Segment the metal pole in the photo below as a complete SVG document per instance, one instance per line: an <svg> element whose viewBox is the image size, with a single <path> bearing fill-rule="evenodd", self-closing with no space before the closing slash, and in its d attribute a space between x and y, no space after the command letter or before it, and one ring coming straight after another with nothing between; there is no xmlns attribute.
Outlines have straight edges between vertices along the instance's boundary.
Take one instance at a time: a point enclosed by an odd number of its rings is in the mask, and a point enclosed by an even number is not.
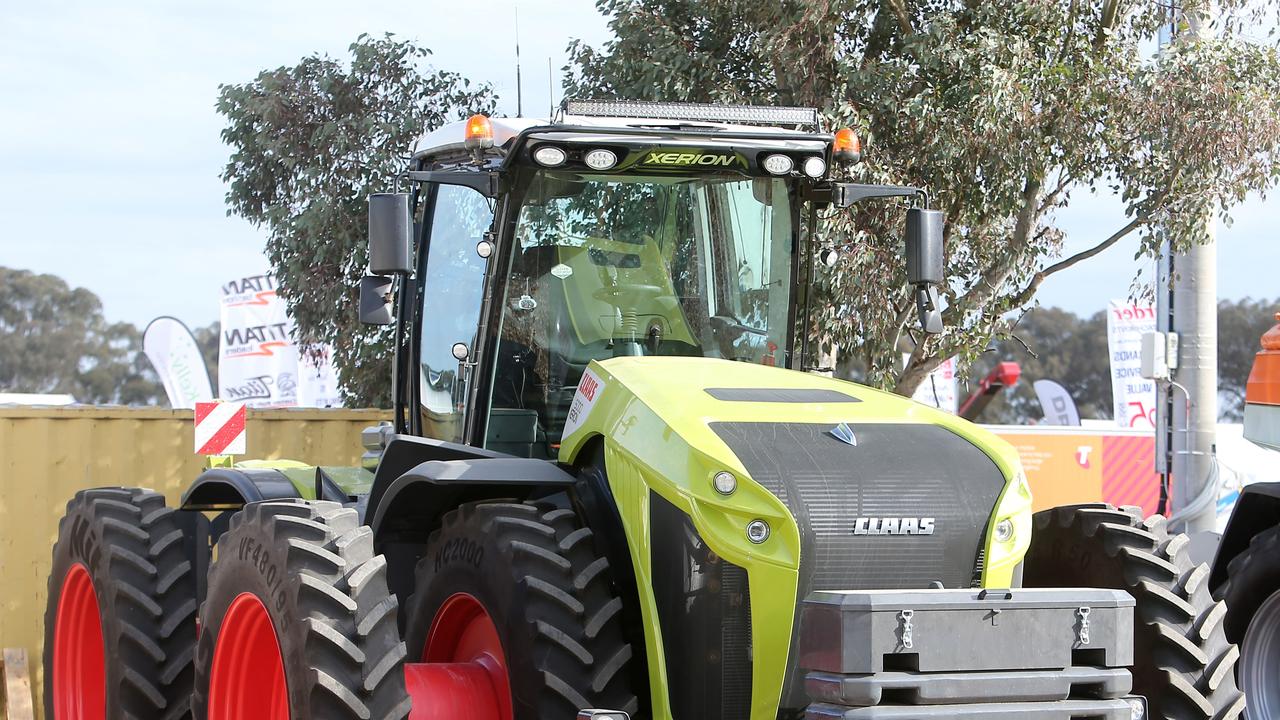
<svg viewBox="0 0 1280 720"><path fill-rule="evenodd" d="M1173 372L1173 383L1164 389L1162 408L1172 409L1170 423L1172 490L1170 499L1172 514L1183 516L1178 529L1189 534L1214 530L1216 518L1216 497L1205 497L1216 480L1217 364L1217 258L1215 221L1210 213L1203 220L1206 240L1184 252L1166 256L1158 297L1168 297L1171 314L1171 330L1178 335L1177 367ZM1197 35L1204 28L1203 18L1187 15L1173 17L1160 34L1161 49L1175 41L1180 32ZM1186 23L1180 28L1178 19Z"/></svg>
<svg viewBox="0 0 1280 720"><path fill-rule="evenodd" d="M1216 480L1217 364L1217 257L1214 222L1211 217L1205 220L1208 240L1175 257L1173 292L1173 331L1179 335L1178 367L1174 372L1174 380L1184 389L1188 399L1180 402L1176 390L1172 398L1173 412L1173 475L1172 510L1177 513L1195 504ZM1205 502L1201 500L1196 511L1186 516L1185 523L1178 529L1188 533L1214 530L1216 522L1216 496Z"/></svg>

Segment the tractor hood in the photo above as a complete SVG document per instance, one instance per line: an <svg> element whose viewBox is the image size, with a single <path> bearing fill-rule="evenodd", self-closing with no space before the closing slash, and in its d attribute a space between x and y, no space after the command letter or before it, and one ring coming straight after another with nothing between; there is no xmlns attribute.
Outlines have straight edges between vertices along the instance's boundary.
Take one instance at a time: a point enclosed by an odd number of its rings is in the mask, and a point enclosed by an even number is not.
<svg viewBox="0 0 1280 720"><path fill-rule="evenodd" d="M688 716L719 717L689 704L704 696L722 698L707 683L688 680L711 673L718 688L737 684L754 668L751 717L765 717L773 707L803 707L804 695L794 668L784 668L793 640L791 624L798 599L820 590L921 589L928 587L1007 587L1030 539L1030 498L1013 448L975 425L910 400L847 382L769 366L707 358L622 357L589 364L567 415L560 460L571 465L583 450L602 440L608 483L624 527L639 587L654 590L642 600L650 657L664 656L655 687L670 687L671 702ZM682 657L680 639L710 627L722 628L723 665L704 672L697 657ZM769 623L737 621L717 608L743 608ZM993 524L1006 520L1013 539L994 544ZM742 586L735 597L699 597Z"/></svg>
<svg viewBox="0 0 1280 720"><path fill-rule="evenodd" d="M868 424L930 425L947 430L983 450L1007 479L1021 471L1016 449L998 437L972 423L901 396L849 382L776 367L708 358L682 357L623 357L591 362L579 386L565 426L560 460L570 464L586 441L604 435L623 449L646 454L657 451L662 443L678 439L732 469L745 473L746 469L713 426L719 423L787 423ZM691 495L701 495L704 489L681 483ZM659 437L641 437L640 426L658 433ZM645 461L663 463L661 458L649 457Z"/></svg>

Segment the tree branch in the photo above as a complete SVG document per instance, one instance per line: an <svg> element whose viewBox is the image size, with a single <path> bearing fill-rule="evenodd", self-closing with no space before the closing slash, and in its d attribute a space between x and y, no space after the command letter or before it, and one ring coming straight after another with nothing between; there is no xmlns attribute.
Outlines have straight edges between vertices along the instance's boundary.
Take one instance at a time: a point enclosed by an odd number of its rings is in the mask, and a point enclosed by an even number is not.
<svg viewBox="0 0 1280 720"><path fill-rule="evenodd" d="M904 37L914 34L914 30L903 0L885 0L885 4L889 7L900 27Z"/></svg>
<svg viewBox="0 0 1280 720"><path fill-rule="evenodd" d="M1037 214L1042 214L1050 209L1056 204L1067 187L1073 183L1075 179L1069 174L1064 171L1058 183L1053 190L1048 193L1039 205Z"/></svg>
<svg viewBox="0 0 1280 720"><path fill-rule="evenodd" d="M944 314L944 321L953 320L958 308L963 308L966 313L975 310L982 310L1003 286L1012 270L1013 261L1026 247L1032 227L1039 216L1039 205L1037 201L1042 187L1040 181L1028 177L1025 182L1022 194L1022 206L1016 217L1014 232L1009 244L1008 249L1001 261L996 262L985 271L982 276L967 292L948 307Z"/></svg>
<svg viewBox="0 0 1280 720"><path fill-rule="evenodd" d="M1021 306L1030 300L1043 282L1050 276L1067 269L1081 262L1097 255L1114 245L1137 228L1147 224L1149 218L1145 215L1139 215L1106 239L1093 247L1064 259L1037 272L1025 288L1010 300L1013 306Z"/></svg>
<svg viewBox="0 0 1280 720"><path fill-rule="evenodd" d="M1119 10L1120 0L1105 0L1102 5L1100 21L1094 39L1094 47L1095 51L1101 48L1109 34L1108 31L1114 28L1119 17Z"/></svg>
<svg viewBox="0 0 1280 720"><path fill-rule="evenodd" d="M1069 10L1067 21L1067 32L1057 55L1056 62L1061 62L1066 55L1074 38L1078 6L1077 0L1071 0Z"/></svg>

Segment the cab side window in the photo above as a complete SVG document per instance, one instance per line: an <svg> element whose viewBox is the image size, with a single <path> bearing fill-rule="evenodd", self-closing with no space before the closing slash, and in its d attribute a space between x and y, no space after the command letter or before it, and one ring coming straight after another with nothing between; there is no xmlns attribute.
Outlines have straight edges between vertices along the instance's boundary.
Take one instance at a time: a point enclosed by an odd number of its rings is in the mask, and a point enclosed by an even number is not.
<svg viewBox="0 0 1280 720"><path fill-rule="evenodd" d="M482 302L485 261L477 255L476 246L492 223L493 214L489 201L477 192L461 186L439 185L430 220L430 231L424 267L420 333L420 408L424 436L452 442L464 442L464 418L468 396L465 377L459 376L459 363L452 353L453 344L462 343L474 350Z"/></svg>

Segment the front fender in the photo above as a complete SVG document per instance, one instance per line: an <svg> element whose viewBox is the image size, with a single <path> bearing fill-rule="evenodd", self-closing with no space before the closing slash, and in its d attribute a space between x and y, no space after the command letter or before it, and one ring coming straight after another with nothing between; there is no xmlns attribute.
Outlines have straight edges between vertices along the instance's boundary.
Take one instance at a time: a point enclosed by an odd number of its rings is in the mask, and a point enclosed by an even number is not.
<svg viewBox="0 0 1280 720"><path fill-rule="evenodd" d="M403 604L414 591L414 570L424 550L430 534L444 513L466 502L500 498L521 500L571 487L576 479L551 461L506 456L424 461L383 484L376 483L376 506L371 500L366 522L372 527L376 551L387 557L387 583Z"/></svg>
<svg viewBox="0 0 1280 720"><path fill-rule="evenodd" d="M1267 482L1247 485L1242 489L1219 545L1210 576L1210 588L1215 590L1227 579L1227 567L1232 559L1247 549L1254 536L1263 531L1280 524L1280 482Z"/></svg>
<svg viewBox="0 0 1280 720"><path fill-rule="evenodd" d="M544 488L564 489L572 486L576 478L554 463L545 460L511 457L494 457L450 460L435 460L423 462L401 475L389 484L373 512L370 524L377 539L386 529L403 526L406 519L412 518L412 529L427 533L441 514L463 502L488 497L528 497L532 491Z"/></svg>

